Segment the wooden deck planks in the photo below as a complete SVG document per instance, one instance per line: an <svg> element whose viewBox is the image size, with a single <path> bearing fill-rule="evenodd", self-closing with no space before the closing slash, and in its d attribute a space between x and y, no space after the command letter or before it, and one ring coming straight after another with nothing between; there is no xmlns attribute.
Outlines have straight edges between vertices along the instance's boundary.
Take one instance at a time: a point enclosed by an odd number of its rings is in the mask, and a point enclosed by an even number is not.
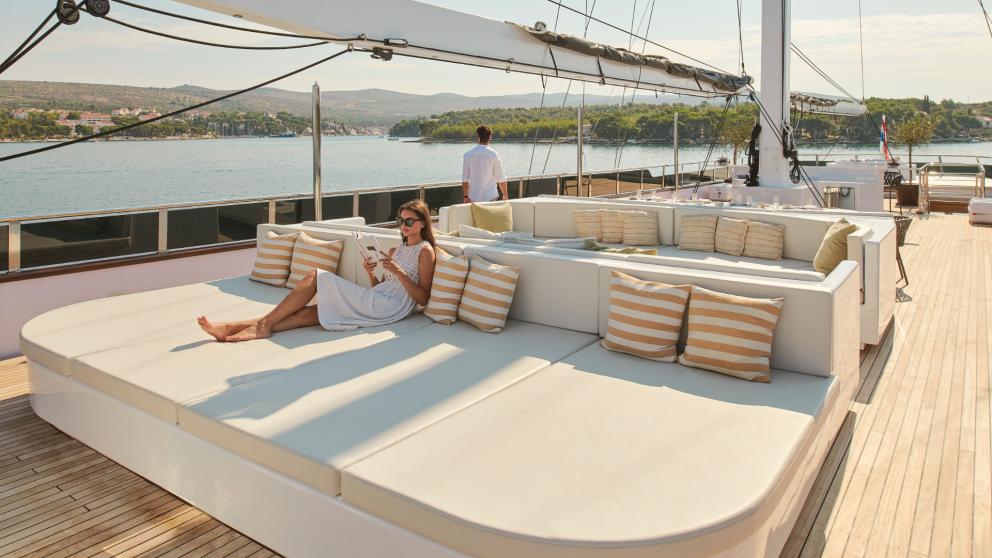
<svg viewBox="0 0 992 558"><path fill-rule="evenodd" d="M902 252L912 284L902 292L909 298L896 305L896 319L884 342L862 352L862 385L787 543L783 556L971 556L992 558L992 366L989 349L992 344L992 305L985 278L992 277L992 227L971 227L964 216L937 215L913 223ZM84 446L37 418L29 408L25 359L19 357L0 362L0 554L7 556L127 556L147 558L270 558L276 554Z"/></svg>

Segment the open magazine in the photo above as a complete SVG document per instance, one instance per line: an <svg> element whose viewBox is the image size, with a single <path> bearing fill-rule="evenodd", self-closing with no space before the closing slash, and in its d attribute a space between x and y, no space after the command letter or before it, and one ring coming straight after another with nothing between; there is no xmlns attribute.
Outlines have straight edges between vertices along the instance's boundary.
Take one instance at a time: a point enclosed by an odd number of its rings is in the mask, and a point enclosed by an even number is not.
<svg viewBox="0 0 992 558"><path fill-rule="evenodd" d="M363 258L366 259L371 259L378 263L383 257L382 255L384 251L379 243L377 238L364 235L361 232L355 231L352 233L357 243Z"/></svg>

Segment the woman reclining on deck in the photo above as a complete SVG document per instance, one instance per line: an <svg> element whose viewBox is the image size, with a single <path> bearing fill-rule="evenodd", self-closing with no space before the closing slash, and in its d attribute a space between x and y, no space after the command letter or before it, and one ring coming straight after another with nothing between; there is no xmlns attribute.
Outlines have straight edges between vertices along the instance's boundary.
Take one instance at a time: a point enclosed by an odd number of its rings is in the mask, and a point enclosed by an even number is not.
<svg viewBox="0 0 992 558"><path fill-rule="evenodd" d="M388 324L406 318L417 304L425 306L429 300L435 265L434 239L431 228L429 207L423 202L416 200L402 204L397 221L404 241L380 259L385 273L381 281L375 275L376 260L366 258L364 266L372 286L365 288L324 270L313 270L269 313L259 318L235 322L212 323L204 315L196 319L201 328L220 342L235 342L269 337L274 332L317 325L329 330L343 330ZM317 294L317 305L307 305Z"/></svg>

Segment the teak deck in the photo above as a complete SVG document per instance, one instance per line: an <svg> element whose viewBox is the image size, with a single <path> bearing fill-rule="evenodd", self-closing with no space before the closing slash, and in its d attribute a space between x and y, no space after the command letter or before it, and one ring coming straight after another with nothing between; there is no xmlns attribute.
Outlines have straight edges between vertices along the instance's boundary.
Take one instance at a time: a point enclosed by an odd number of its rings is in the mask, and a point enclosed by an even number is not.
<svg viewBox="0 0 992 558"><path fill-rule="evenodd" d="M782 556L992 556L992 442L990 404L992 326L988 278L992 277L992 227L971 227L963 215L936 215L913 223L902 251L911 284L897 295L896 318L883 343L862 352L862 385L845 423L837 437ZM24 358L0 361L0 557L43 556L241 557L266 558L275 554L53 428L32 413Z"/></svg>

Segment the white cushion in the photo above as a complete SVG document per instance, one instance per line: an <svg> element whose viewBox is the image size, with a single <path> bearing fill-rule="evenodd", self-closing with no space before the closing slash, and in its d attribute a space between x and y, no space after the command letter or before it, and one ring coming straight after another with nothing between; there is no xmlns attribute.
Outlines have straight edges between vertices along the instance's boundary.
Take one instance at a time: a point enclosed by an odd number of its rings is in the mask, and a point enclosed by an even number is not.
<svg viewBox="0 0 992 558"><path fill-rule="evenodd" d="M630 255L627 260L660 265L668 265L757 276L819 282L826 278L823 274L815 271L810 261L789 259L771 260L741 256L731 256L715 252L705 252L679 249L675 247L658 246L658 256L644 255Z"/></svg>
<svg viewBox="0 0 992 558"><path fill-rule="evenodd" d="M340 469L361 460L594 342L595 336L548 327L510 321L499 336L490 335L461 322L448 326L433 324L369 346L320 359L295 359L279 368L279 373L184 403L179 412L179 426L207 440L333 495L340 493Z"/></svg>
<svg viewBox="0 0 992 558"><path fill-rule="evenodd" d="M776 370L773 384L746 383L726 376L609 352L596 344L391 447L345 469L342 497L349 503L472 556L507 556L567 557L576 556L702 556L728 552L749 536L768 537L753 521L751 532L740 528L780 505L770 498L788 475L808 436L817 435L813 424L823 421L837 399L836 378L820 378Z"/></svg>

